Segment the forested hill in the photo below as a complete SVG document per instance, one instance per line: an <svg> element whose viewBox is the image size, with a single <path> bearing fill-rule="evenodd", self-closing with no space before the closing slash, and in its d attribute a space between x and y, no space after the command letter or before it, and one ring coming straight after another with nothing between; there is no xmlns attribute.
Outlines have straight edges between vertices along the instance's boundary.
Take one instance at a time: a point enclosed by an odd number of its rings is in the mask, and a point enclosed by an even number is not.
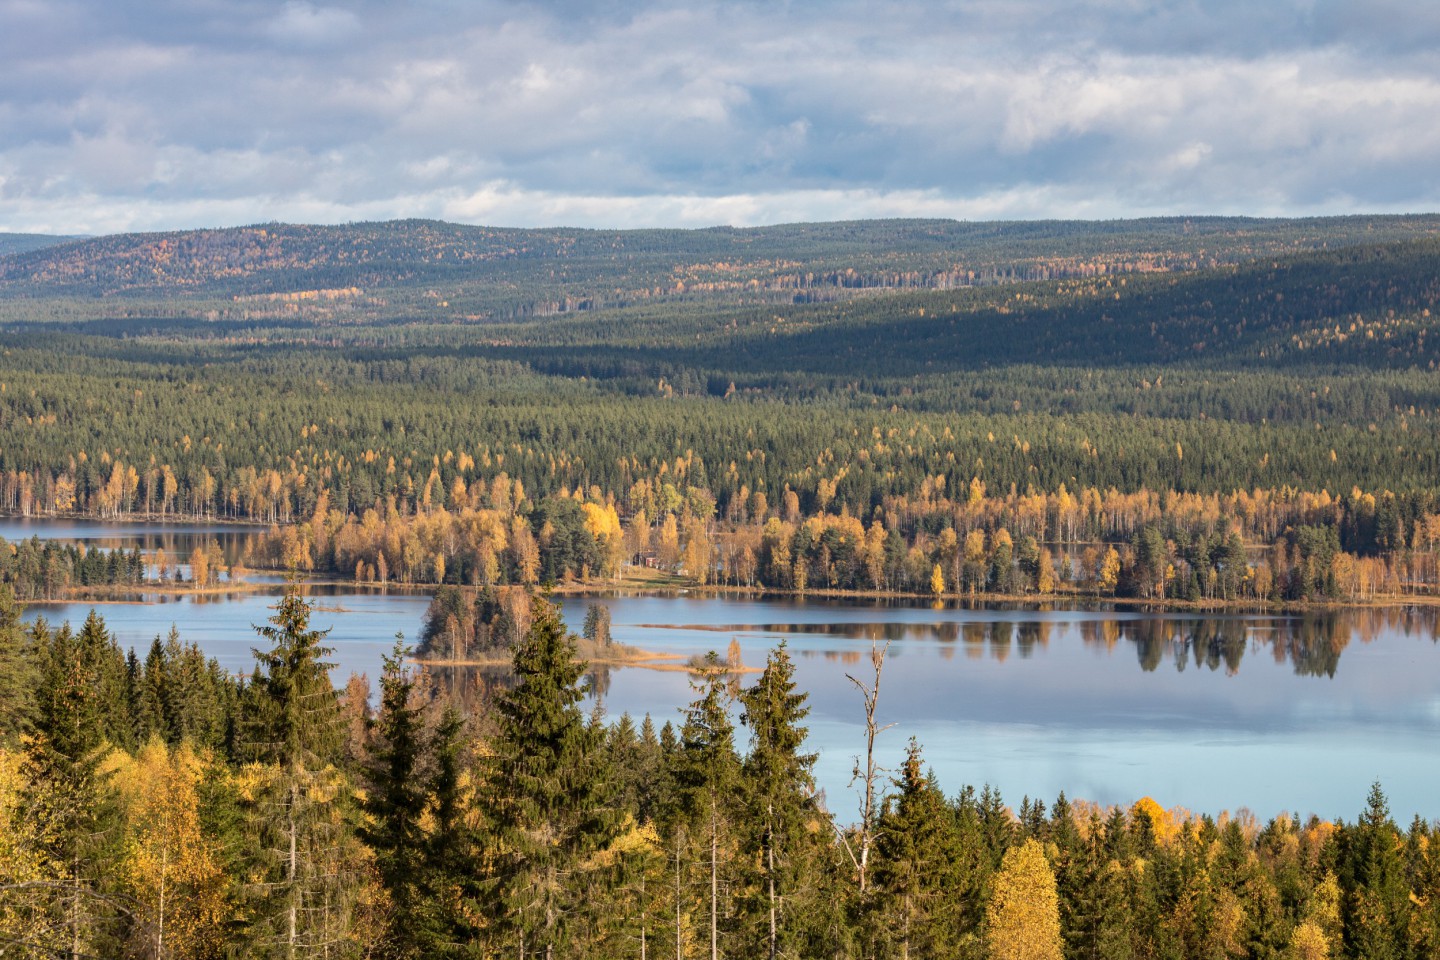
<svg viewBox="0 0 1440 960"><path fill-rule="evenodd" d="M873 288L945 289L1012 281L1205 268L1300 252L1440 236L1440 215L1274 220L1239 218L1166 218L1124 221L969 222L904 220L789 225L743 229L602 231L570 229L504 229L416 220L331 226L273 224L236 228L106 236L37 249L0 244L0 298L84 297L229 298L292 293L332 300L361 291L400 291L466 306L476 318L628 304L639 300L680 296L733 302L834 298ZM388 296L387 305L404 315L409 298Z"/></svg>
<svg viewBox="0 0 1440 960"><path fill-rule="evenodd" d="M735 384L770 383L783 372L870 380L1033 364L1102 367L1147 365L1267 368L1350 364L1371 369L1433 368L1440 355L1440 340L1433 332L1440 300L1440 240L1417 241L1303 254L1192 272L1040 282L963 290L895 292L834 303L683 311L659 306L525 324L497 325L479 333L489 354L519 360L551 373L607 379L628 371L673 379L685 368L709 377L736 377ZM438 329L406 333L407 341L454 339Z"/></svg>
<svg viewBox="0 0 1440 960"><path fill-rule="evenodd" d="M43 234L8 233L0 232L0 258L13 254L17 254L47 248L73 240L78 238Z"/></svg>

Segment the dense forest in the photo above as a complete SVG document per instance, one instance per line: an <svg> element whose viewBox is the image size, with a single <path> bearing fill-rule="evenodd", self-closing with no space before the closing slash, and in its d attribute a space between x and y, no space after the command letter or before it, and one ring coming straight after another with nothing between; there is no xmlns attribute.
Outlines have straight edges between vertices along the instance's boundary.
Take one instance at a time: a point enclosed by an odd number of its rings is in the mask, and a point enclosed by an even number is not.
<svg viewBox="0 0 1440 960"><path fill-rule="evenodd" d="M678 720L585 717L576 642L546 598L534 597L510 672L484 710L466 712L407 665L400 645L387 661L373 709L368 684L354 679L337 693L305 598L289 592L260 629L253 673L233 679L176 636L156 640L145 657L123 653L95 614L81 626L22 625L10 593L0 588L0 950L22 957L819 957L1038 960L1231 957L1427 960L1440 952L1440 823L1397 825L1377 784L1353 821L1164 810L1150 798L1108 809L1061 797L1009 805L993 788L938 784L927 772L921 743L890 776L862 765L860 812L840 817L815 789L806 744L807 695L796 688L786 648L774 649L761 673L734 677L715 656L693 674L694 699ZM867 703L884 702L882 649L863 680Z"/></svg>
<svg viewBox="0 0 1440 960"><path fill-rule="evenodd" d="M0 257L0 511L25 515L227 518L281 525L259 563L317 569L364 579L492 585L612 576L639 564L700 581L747 587L1021 595L1070 591L1195 600L1357 599L1436 590L1440 521L1436 309L1440 309L1440 220L1396 217L1285 221L1221 219L1012 224L907 221L703 231L505 231L416 222L325 228L285 226L96 238ZM835 279L834 296L771 296L776 271ZM456 317L449 305L469 295L531 305ZM567 286L586 309L532 309L552 282Z"/></svg>

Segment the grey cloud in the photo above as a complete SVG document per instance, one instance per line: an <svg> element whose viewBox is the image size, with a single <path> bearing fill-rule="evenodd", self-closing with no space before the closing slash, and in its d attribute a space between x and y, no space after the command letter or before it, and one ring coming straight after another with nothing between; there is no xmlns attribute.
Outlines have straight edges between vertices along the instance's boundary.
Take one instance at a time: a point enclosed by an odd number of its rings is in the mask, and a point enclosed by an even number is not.
<svg viewBox="0 0 1440 960"><path fill-rule="evenodd" d="M532 223L680 222L925 213L932 215L1119 215L1164 212L1300 213L1436 207L1440 68L1416 52L1440 34L1440 12L1347 1L958 0L952 4L827 2L421 2L399 5L357 0L199 2L0 1L0 229L96 230L65 216L149 226L287 219L438 215Z"/></svg>

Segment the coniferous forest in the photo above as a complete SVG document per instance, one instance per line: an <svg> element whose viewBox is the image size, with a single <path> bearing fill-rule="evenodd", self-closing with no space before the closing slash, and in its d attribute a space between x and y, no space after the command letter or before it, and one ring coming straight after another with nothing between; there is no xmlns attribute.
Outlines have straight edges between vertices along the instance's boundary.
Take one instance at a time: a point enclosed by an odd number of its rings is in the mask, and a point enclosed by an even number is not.
<svg viewBox="0 0 1440 960"><path fill-rule="evenodd" d="M889 772L858 761L858 816L815 791L805 701L783 644L755 674L715 657L692 668L692 701L678 719L587 716L579 654L609 637L602 617L574 637L545 592L631 581L730 590L1232 605L1427 602L1440 584L1440 218L1357 217L1308 220L1209 218L997 224L891 221L695 231L498 230L419 221L322 227L284 225L95 238L0 236L0 513L21 517L241 521L265 527L244 565L361 582L434 585L421 656L505 659L511 667L479 700L447 697L399 642L375 690L331 675L309 601L290 589L255 636L255 667L237 678L178 634L126 651L95 613L81 625L21 622L19 603L143 585L157 558L29 540L0 546L0 954L30 957L718 957L1421 960L1440 956L1440 854L1432 821L1394 822L1381 785L1356 784L1354 821L1092 804L1079 797L1018 798L930 776L920 742ZM868 706L889 696L879 654L856 681ZM187 565L194 588L219 579L221 560L200 549Z"/></svg>
<svg viewBox="0 0 1440 960"><path fill-rule="evenodd" d="M756 676L737 678L717 659L694 675L694 698L678 723L623 717L608 727L584 714L576 641L547 599L537 596L513 656L513 675L485 711L467 715L431 692L397 643L377 690L333 687L308 600L289 592L258 631L254 671L236 680L172 635L141 657L120 650L97 615L79 627L21 626L8 593L0 592L6 708L0 760L0 933L7 955L34 957L776 957L1129 958L1133 957L1432 958L1440 947L1440 865L1432 823L1395 824L1378 783L1350 821L1191 813L1142 799L1129 808L1099 808L1082 800L1014 798L936 782L914 740L901 767L874 784L856 822L836 818L815 791L806 739L806 699L782 645ZM885 697L880 657L866 699Z"/></svg>

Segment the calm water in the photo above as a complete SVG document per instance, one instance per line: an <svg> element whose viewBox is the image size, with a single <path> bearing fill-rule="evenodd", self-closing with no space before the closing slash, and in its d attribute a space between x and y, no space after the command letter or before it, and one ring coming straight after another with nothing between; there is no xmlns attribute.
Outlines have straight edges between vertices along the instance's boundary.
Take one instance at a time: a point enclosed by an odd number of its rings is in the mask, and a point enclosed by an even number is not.
<svg viewBox="0 0 1440 960"><path fill-rule="evenodd" d="M610 605L615 639L647 649L690 656L737 643L746 665L761 666L768 651L784 639L796 663L797 682L810 695L810 749L818 751L817 776L832 809L848 820L857 806L848 784L854 756L864 745L860 697L845 674L868 680L870 643L891 641L881 687L879 720L897 725L881 736L882 761L895 767L913 735L951 794L963 783L994 783L1013 805L1025 794L1051 800L1059 792L1104 803L1129 803L1143 795L1203 812L1248 807L1264 818L1285 810L1354 819L1372 780L1382 781L1397 819L1440 817L1440 646L1433 612L1404 609L1299 617L1252 615L1216 616L1073 610L972 610L863 602L717 599L678 595L568 599L562 604L567 621L578 629L589 601ZM103 605L101 611L121 642L142 646L174 625L231 669L244 669L274 597L237 594L217 599L188 598L152 605ZM374 675L397 630L414 639L428 598L415 593L316 587L316 625L330 626L339 683L353 670ZM605 711L680 721L682 706L693 698L685 673L612 669L597 678ZM43 527L59 537L125 536L123 526L70 524ZM51 621L83 619L90 606L58 604L30 608ZM173 528L145 535L170 537L175 549L188 552L186 537L208 538L211 529ZM33 521L23 535L44 532Z"/></svg>
<svg viewBox="0 0 1440 960"><path fill-rule="evenodd" d="M12 517L0 517L0 537L9 542L37 537L43 540L82 543L89 547L108 549L129 549L138 546L144 551L164 550L171 560L184 559L196 547L215 541L220 545L228 562L239 559L247 545L268 528L256 525L214 525L198 523L115 523L78 520Z"/></svg>

